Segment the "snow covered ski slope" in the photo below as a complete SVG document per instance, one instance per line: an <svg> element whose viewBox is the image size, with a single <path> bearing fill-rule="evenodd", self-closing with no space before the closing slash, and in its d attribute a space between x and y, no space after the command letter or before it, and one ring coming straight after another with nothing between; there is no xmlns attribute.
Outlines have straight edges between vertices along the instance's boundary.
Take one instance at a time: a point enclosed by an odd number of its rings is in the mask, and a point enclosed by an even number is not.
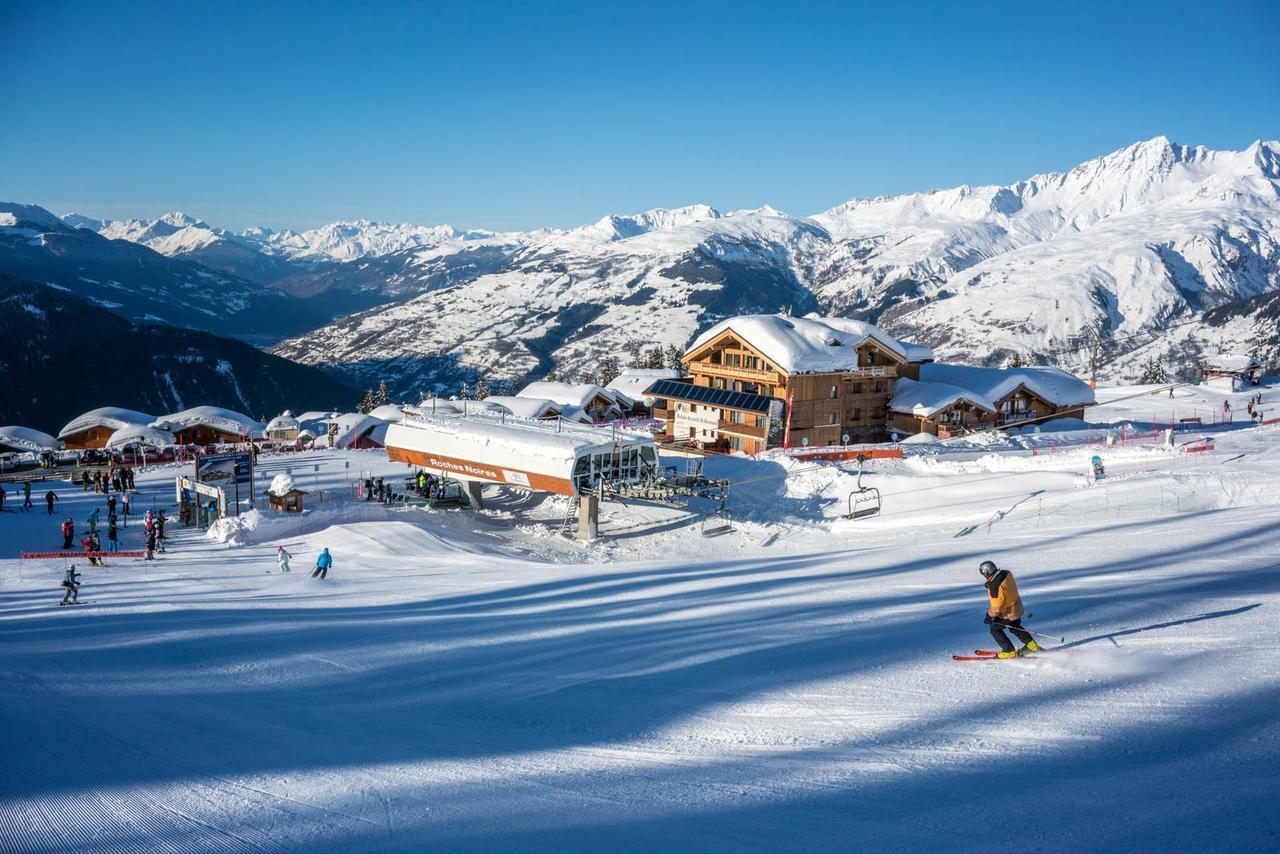
<svg viewBox="0 0 1280 854"><path fill-rule="evenodd" d="M292 465L313 510L299 518L261 520L206 537L173 526L168 553L152 564L114 559L103 569L82 566L84 607L58 608L61 562L11 560L20 550L55 548L61 518L84 519L94 496L61 488L60 515L21 514L9 500L0 516L0 850L36 852L634 850L990 850L994 844L1022 851L1276 850L1280 845L1280 620L1280 427L1226 431L1213 452L1186 454L1144 446L1107 450L1108 480L1087 481L1089 448L1042 455L978 453L874 463L867 478L886 495L882 517L847 523L838 513L853 474L833 465L719 460L736 479L737 532L708 541L676 510L606 504L600 543L580 547L553 534L564 505L497 490L484 513L389 509L341 497L341 484L361 471L403 473L373 451L264 458L264 477ZM1033 626L1064 636L1073 653L971 665L951 656L991 647L978 562L989 557L1015 572ZM172 500L172 468L145 473L139 508ZM312 580L309 570L324 546L335 556L327 581ZM291 574L276 572L277 544L293 553ZM120 547L135 548L141 531L131 522Z"/></svg>

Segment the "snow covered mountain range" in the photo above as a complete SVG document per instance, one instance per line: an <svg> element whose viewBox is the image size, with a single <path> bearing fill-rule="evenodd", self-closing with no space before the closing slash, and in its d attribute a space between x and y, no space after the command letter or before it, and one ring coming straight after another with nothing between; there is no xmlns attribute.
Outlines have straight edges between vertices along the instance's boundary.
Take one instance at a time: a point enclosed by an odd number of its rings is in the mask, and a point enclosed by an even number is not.
<svg viewBox="0 0 1280 854"><path fill-rule="evenodd" d="M732 313L789 309L868 318L897 335L933 346L939 357L991 365L1019 354L1081 372L1088 338L1101 339L1104 376L1126 377L1138 370L1131 351L1160 356L1173 352L1172 370L1190 370L1190 357L1202 348L1252 349L1271 359L1280 351L1265 298L1280 289L1280 142L1258 142L1241 151L1213 151L1156 137L1082 164L1069 172L1038 175L1008 186L967 187L850 202L805 218L768 208L722 213L702 204L612 217L574 229L503 233L356 221L299 232L250 229L235 235L176 212L156 220L103 221L72 214L49 225L75 226L282 291L330 322L272 348L279 355L331 369L362 386L381 378L404 391L479 377L522 379L556 367L587 372L603 354L618 353L631 342L683 346L700 330Z"/></svg>
<svg viewBox="0 0 1280 854"><path fill-rule="evenodd" d="M1205 311L1221 307L1248 317L1250 298L1280 289L1280 142L1259 142L1238 153L1178 145L1160 136L1083 164L1068 172L1039 175L1010 186L970 187L851 202L803 219L768 208L723 214L703 205L606 218L581 228L538 235L517 249L501 269L354 315L277 346L274 351L305 363L337 365L363 383L376 375L405 386L451 381L464 374L533 376L553 365L580 371L632 341L684 346L697 331L732 313L790 308L872 319L893 333L934 347L940 358L984 364L1003 363L1015 353L1081 371L1087 350L1081 338L1101 338L1104 376L1136 373L1137 361L1122 354L1145 345L1150 353L1178 350L1171 370L1192 370L1184 357L1205 346L1261 350L1273 357L1280 342L1239 335L1196 337Z"/></svg>

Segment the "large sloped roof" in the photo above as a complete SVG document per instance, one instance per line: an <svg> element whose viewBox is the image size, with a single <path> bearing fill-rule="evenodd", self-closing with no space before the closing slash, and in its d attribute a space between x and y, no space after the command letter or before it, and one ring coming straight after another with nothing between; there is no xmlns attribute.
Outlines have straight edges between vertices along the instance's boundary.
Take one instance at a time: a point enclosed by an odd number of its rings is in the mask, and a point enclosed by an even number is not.
<svg viewBox="0 0 1280 854"><path fill-rule="evenodd" d="M899 378L894 381L890 409L895 412L928 418L960 401L965 401L993 413L997 410L995 403L985 396L977 392L947 383L935 382L919 382L906 378Z"/></svg>
<svg viewBox="0 0 1280 854"><path fill-rule="evenodd" d="M134 444L143 445L149 447L164 448L175 444L175 439L172 433L142 424L136 424L121 428L112 433L105 444L107 448L119 448Z"/></svg>
<svg viewBox="0 0 1280 854"><path fill-rule="evenodd" d="M758 350L775 365L788 374L817 373L851 370L859 368L856 348L869 339L906 361L921 362L932 359L932 352L928 348L899 341L872 324L852 319L821 317L813 314L802 317L794 317L778 314L741 315L724 320L699 335L688 349L692 352L729 330Z"/></svg>
<svg viewBox="0 0 1280 854"><path fill-rule="evenodd" d="M23 452L36 452L58 449L59 441L53 436L31 428L15 425L0 427L0 447Z"/></svg>
<svg viewBox="0 0 1280 854"><path fill-rule="evenodd" d="M244 414L220 407L210 406L198 406L157 418L149 426L173 432L196 426L207 426L228 433L243 435L259 434L265 429L265 425Z"/></svg>
<svg viewBox="0 0 1280 854"><path fill-rule="evenodd" d="M1238 354L1214 354L1203 357L1203 364L1207 368L1224 372L1237 373L1243 373L1260 365L1259 361L1253 356Z"/></svg>
<svg viewBox="0 0 1280 854"><path fill-rule="evenodd" d="M132 425L147 425L154 421L156 416L141 412L124 408L107 406L94 409L80 415L63 427L59 434L59 439L97 427L106 427L116 431Z"/></svg>
<svg viewBox="0 0 1280 854"><path fill-rule="evenodd" d="M608 383L606 389L618 393L633 401L639 400L645 396L645 391L656 381L662 379L678 379L681 373L675 369L657 368L631 368L625 370L617 377Z"/></svg>
<svg viewBox="0 0 1280 854"><path fill-rule="evenodd" d="M1094 392L1085 381L1054 367L990 368L945 364L927 364L920 367L920 377L923 382L948 384L980 395L995 404L1022 386L1054 406L1091 405L1096 402Z"/></svg>
<svg viewBox="0 0 1280 854"><path fill-rule="evenodd" d="M557 403L583 408L598 395L610 401L616 403L618 397L605 387L593 384L576 384L548 381L540 381L531 383L517 393L516 397L537 398L551 400Z"/></svg>

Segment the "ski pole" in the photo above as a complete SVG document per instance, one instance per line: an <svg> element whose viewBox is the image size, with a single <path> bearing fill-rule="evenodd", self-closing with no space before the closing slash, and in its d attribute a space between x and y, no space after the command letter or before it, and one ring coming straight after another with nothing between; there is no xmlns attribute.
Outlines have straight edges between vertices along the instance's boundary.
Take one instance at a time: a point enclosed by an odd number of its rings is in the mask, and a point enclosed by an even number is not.
<svg viewBox="0 0 1280 854"><path fill-rule="evenodd" d="M1024 626L1014 626L1005 622L993 620L992 624L1003 628L1014 629L1024 631L1034 635L1038 635L1053 639L1061 643L1066 643L1065 638L1051 635L1045 632L1030 629Z"/></svg>

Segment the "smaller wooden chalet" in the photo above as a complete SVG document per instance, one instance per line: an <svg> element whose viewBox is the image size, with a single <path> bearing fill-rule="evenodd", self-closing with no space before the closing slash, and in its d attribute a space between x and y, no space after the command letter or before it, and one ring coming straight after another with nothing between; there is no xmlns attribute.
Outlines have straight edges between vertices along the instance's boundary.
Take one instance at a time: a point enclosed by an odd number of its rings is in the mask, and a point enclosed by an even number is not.
<svg viewBox="0 0 1280 854"><path fill-rule="evenodd" d="M1223 391L1241 391L1247 386L1257 386L1261 379L1262 367L1258 359L1250 355L1230 354L1216 354L1202 358L1202 367L1205 386Z"/></svg>
<svg viewBox="0 0 1280 854"><path fill-rule="evenodd" d="M925 433L943 438L992 426L996 417L996 405L981 394L956 386L944 383L915 381L908 378L900 378L895 382L893 394L890 401L891 429L909 435Z"/></svg>
<svg viewBox="0 0 1280 854"><path fill-rule="evenodd" d="M106 447L109 440L118 431L129 428L149 426L156 419L154 415L118 407L100 407L78 416L63 427L58 436L66 449L94 449Z"/></svg>
<svg viewBox="0 0 1280 854"><path fill-rule="evenodd" d="M291 410L286 410L266 424L264 439L269 441L286 444L292 443L298 440L301 429L300 423Z"/></svg>
<svg viewBox="0 0 1280 854"><path fill-rule="evenodd" d="M244 414L220 407L199 406L161 417L152 422L149 426L172 433L176 444L204 446L247 442L251 438L261 438L265 425Z"/></svg>
<svg viewBox="0 0 1280 854"><path fill-rule="evenodd" d="M718 447L746 453L756 453L767 448L771 424L781 410L782 402L767 396L700 385L688 380L662 379L650 384L644 395L654 400L653 417L665 423L667 435L675 442L692 444L702 447Z"/></svg>
<svg viewBox="0 0 1280 854"><path fill-rule="evenodd" d="M1084 408L1096 402L1093 391L1086 382L1059 369L1050 367L1029 367L1013 369L1000 369L932 363L921 366L919 382L899 381L889 405L893 430L904 433L927 433L945 438L950 435L1005 426L1038 424L1054 418L1084 418Z"/></svg>
<svg viewBox="0 0 1280 854"><path fill-rule="evenodd" d="M620 404L617 395L602 386L591 384L576 384L548 381L532 382L516 394L517 397L550 400L563 406L575 407L584 411L595 422L609 421L621 416L631 403Z"/></svg>

